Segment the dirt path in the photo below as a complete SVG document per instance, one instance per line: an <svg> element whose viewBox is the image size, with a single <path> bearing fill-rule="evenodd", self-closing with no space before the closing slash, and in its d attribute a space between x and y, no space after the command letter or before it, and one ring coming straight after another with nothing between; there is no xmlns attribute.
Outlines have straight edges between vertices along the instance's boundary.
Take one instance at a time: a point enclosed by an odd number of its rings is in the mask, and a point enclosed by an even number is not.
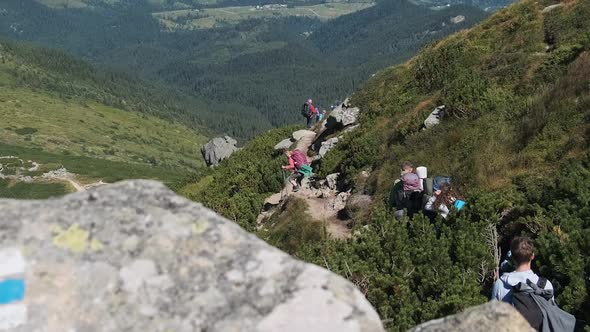
<svg viewBox="0 0 590 332"><path fill-rule="evenodd" d="M74 180L68 178L64 179L64 180L68 182L75 188L77 192L85 191L87 189L83 186L78 182Z"/></svg>
<svg viewBox="0 0 590 332"><path fill-rule="evenodd" d="M324 224L328 233L332 238L339 239L345 239L350 238L351 234L350 230L342 220L338 219L338 211L333 208L336 197L336 192L329 197L319 198L316 196L315 191L310 188L309 185L302 185L299 191L294 193L292 184L287 180L284 188L278 193L276 193L267 198L266 202L271 205L277 206L284 202L290 195L303 200L308 204L307 214L314 219ZM296 148L307 155L310 147L323 131L323 126L319 133L310 131L304 132L301 138L297 141ZM268 215L264 213L259 216L259 221Z"/></svg>

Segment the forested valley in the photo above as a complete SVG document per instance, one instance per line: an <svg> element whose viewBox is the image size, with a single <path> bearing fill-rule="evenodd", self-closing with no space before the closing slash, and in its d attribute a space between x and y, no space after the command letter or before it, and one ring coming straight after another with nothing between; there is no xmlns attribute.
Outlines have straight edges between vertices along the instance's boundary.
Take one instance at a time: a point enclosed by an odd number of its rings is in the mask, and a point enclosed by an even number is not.
<svg viewBox="0 0 590 332"><path fill-rule="evenodd" d="M404 1L382 1L373 7L325 22L309 17L290 16L265 19L248 19L238 23L209 29L166 31L151 14L156 8L144 1L121 2L114 5L97 4L91 8L51 8L34 1L6 0L0 6L0 35L63 50L86 59L100 66L149 81L163 91L171 91L169 104L189 99L184 108L195 115L188 125L203 125L215 133L225 133L243 140L273 127L300 121L298 112L301 102L311 97L324 109L346 96L379 69L405 60L426 44L451 33L470 26L485 17L486 13L473 7L461 6L446 8L436 11ZM463 21L452 23L450 19L460 15L465 16ZM197 107L191 107L191 97Z"/></svg>

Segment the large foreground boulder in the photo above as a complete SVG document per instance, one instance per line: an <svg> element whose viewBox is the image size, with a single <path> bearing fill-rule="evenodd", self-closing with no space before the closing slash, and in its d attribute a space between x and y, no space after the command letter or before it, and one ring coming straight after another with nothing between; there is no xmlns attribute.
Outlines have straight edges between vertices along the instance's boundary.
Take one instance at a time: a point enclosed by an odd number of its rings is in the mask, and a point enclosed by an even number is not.
<svg viewBox="0 0 590 332"><path fill-rule="evenodd" d="M252 331L383 331L378 315L354 285L327 270L294 259L198 204L177 196L159 183L150 181L129 181L67 196L60 199L41 201L0 200L0 282L10 276L16 289L11 304L0 303L0 329L21 332L37 331L52 332L75 331L169 331L182 332L205 331L211 332Z"/></svg>
<svg viewBox="0 0 590 332"><path fill-rule="evenodd" d="M201 151L207 166L217 166L221 161L226 159L230 157L234 152L238 150L237 146L237 141L229 136L225 136L212 139L206 144L202 147Z"/></svg>
<svg viewBox="0 0 590 332"><path fill-rule="evenodd" d="M412 329L411 332L441 332L445 331L468 332L533 332L535 331L522 316L522 315L511 306L505 303L496 301L493 301L479 306L470 308L459 314L427 322Z"/></svg>

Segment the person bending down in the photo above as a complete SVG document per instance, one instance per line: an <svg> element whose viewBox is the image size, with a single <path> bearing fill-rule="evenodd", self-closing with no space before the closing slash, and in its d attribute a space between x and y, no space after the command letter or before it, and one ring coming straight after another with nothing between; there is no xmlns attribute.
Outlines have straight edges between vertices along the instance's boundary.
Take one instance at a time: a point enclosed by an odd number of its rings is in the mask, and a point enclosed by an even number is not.
<svg viewBox="0 0 590 332"><path fill-rule="evenodd" d="M305 165L309 166L310 164L307 158L304 153L299 150L295 150L291 151L287 150L285 154L288 158L288 165L281 167L285 170L290 170L294 173L290 176L289 180L293 186L293 192L296 192L300 189L302 180L305 176L304 173L300 172L301 168Z"/></svg>

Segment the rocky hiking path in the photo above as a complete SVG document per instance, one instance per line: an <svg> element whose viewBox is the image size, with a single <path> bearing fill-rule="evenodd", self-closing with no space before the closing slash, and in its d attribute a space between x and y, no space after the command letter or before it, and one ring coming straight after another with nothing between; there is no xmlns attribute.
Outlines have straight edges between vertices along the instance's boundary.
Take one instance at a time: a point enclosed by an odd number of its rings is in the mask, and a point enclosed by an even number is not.
<svg viewBox="0 0 590 332"><path fill-rule="evenodd" d="M312 187L309 179L305 179L299 191L293 193L293 186L289 181L285 180L285 185L281 192L273 194L265 200L265 206L279 206L284 203L291 197L305 201L308 207L306 213L315 220L321 222L330 236L336 239L346 239L351 237L351 230L346 226L346 222L338 218L338 211L345 206L336 204L338 194L333 190L325 190L318 193L318 190ZM317 125L315 131L309 130L301 130L294 132L292 138L296 143L292 149L298 149L307 155L310 160L314 159L308 153L310 149L326 128L323 126ZM259 217L259 225L263 223L265 219L274 213L275 209L271 209L270 213L263 211ZM290 173L285 172L285 179L287 179Z"/></svg>
<svg viewBox="0 0 590 332"><path fill-rule="evenodd" d="M292 184L286 180L290 174L285 172L285 184L281 192L272 195L266 199L263 210L258 217L258 227L263 228L265 222L291 198L302 199L308 206L306 212L309 216L323 225L331 238L338 239L347 239L351 237L351 230L347 225L348 221L339 218L339 214L346 206L346 201L351 196L350 192L338 192L336 184L339 174L331 174L329 179L305 178L299 192L293 192ZM311 130L300 130L293 133L291 137L280 142L275 146L275 150L297 149L305 153L312 162L323 157L327 151L335 146L338 141L337 137L325 139L331 135L342 135L358 127L357 120L360 109L348 107L345 103L333 111L328 119L318 124ZM317 155L313 157L309 156L309 150L316 150Z"/></svg>

